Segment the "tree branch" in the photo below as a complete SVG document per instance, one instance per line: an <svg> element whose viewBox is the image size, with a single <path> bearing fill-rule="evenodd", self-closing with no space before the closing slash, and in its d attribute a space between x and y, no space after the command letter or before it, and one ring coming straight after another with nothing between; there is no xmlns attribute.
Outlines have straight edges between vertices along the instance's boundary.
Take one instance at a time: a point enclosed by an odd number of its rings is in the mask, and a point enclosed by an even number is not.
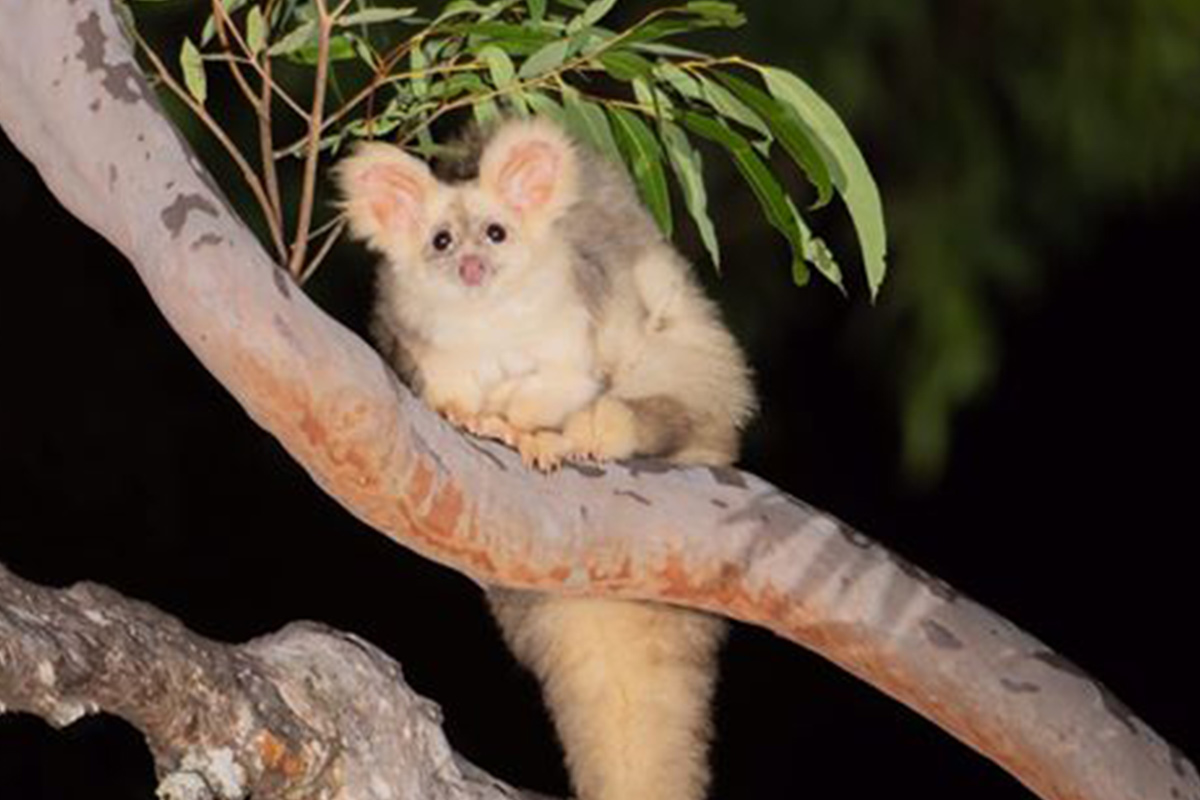
<svg viewBox="0 0 1200 800"><path fill-rule="evenodd" d="M277 633L237 646L210 641L185 629L178 621L145 604L126 599L109 589L87 583L56 591L25 582L0 566L0 709L33 713L61 727L84 715L102 711L124 718L145 734L160 780L158 796L166 800L308 797L402 800L511 800L518 793L469 765L450 749L441 730L439 708L408 689L398 665L385 654L356 637L312 623L293 623Z"/></svg>
<svg viewBox="0 0 1200 800"><path fill-rule="evenodd" d="M556 591L652 599L701 608L760 625L821 654L928 717L1000 764L1043 798L1103 800L1200 800L1196 769L1095 682L1035 639L851 529L751 475L725 469L679 469L647 462L566 468L554 476L531 475L506 448L466 438L445 425L409 394L368 346L314 306L270 259L234 215L150 95L105 1L10 0L0 6L0 123L65 205L127 255L164 314L204 364L309 472L317 483L355 514L400 543L483 582Z"/></svg>

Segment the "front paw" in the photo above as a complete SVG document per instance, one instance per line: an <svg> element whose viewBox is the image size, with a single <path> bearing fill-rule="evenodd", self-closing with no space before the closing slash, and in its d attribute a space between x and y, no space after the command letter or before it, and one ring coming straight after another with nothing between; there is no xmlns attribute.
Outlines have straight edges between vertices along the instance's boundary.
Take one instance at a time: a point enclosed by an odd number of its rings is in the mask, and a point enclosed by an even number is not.
<svg viewBox="0 0 1200 800"><path fill-rule="evenodd" d="M565 424L563 434L569 451L576 456L596 460L617 460L632 457L637 451L637 422L633 411L627 403L604 395L585 408L571 415Z"/></svg>
<svg viewBox="0 0 1200 800"><path fill-rule="evenodd" d="M447 402L433 404L433 409L455 427L469 431L475 426L479 416L478 412L469 410L463 405L455 401L445 401Z"/></svg>
<svg viewBox="0 0 1200 800"><path fill-rule="evenodd" d="M437 411L454 426L478 437L496 439L511 447L516 447L522 434L499 415L467 411L459 404L451 402L438 407Z"/></svg>
<svg viewBox="0 0 1200 800"><path fill-rule="evenodd" d="M562 433L549 430L539 431L519 434L514 446L518 451L525 465L543 472L549 472L558 468L566 458L573 455L570 443Z"/></svg>

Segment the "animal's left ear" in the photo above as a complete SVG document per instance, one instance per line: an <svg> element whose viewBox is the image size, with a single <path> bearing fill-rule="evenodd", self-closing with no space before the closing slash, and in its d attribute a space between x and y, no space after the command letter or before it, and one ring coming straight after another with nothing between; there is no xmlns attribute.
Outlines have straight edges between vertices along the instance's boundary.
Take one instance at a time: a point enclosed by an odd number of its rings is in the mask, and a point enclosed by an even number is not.
<svg viewBox="0 0 1200 800"><path fill-rule="evenodd" d="M569 136L558 126L544 119L511 120L501 126L486 145L480 161L480 185L487 191L494 193L507 205L529 220L538 220L548 223L559 217L576 199L578 190L579 157Z"/></svg>

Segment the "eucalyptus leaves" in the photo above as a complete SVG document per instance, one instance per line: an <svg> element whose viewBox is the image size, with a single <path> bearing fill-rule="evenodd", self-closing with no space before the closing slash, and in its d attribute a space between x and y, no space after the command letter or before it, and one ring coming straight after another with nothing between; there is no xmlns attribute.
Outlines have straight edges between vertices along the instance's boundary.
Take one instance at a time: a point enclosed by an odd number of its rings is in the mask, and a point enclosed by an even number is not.
<svg viewBox="0 0 1200 800"><path fill-rule="evenodd" d="M179 51L179 82L155 55L148 55L164 83L190 106L232 154L260 204L280 258L301 280L311 273L341 229L335 221L311 231L317 160L321 151L336 150L355 138L388 137L429 156L437 150L431 126L444 115L467 110L484 123L502 114L543 114L562 122L577 136L626 164L647 206L668 236L674 229L671 178L715 265L721 264L718 237L709 212L698 139L711 142L727 153L756 196L767 220L791 245L795 282L807 282L810 266L841 288L843 274L828 247L811 230L771 160L790 161L814 188L813 211L837 196L846 204L861 246L867 286L873 298L885 275L886 236L878 191L863 158L837 114L796 74L737 56L715 57L678 44L679 38L704 29L736 28L746 21L733 2L694 0L653 10L623 29L604 26L617 0L496 0L490 3L452 0L434 18L421 17L416 9L363 0L212 0L212 11L196 39L186 38ZM219 64L229 68L259 118L260 167L256 170L206 111L208 72ZM304 180L291 244L287 243L276 168L279 159L291 156L304 160ZM304 120L307 136L277 147L274 114L282 107ZM282 61L288 70L311 69L311 96L298 100L274 77ZM318 237L324 240L312 258L307 245ZM336 84L337 101L327 102L329 84Z"/></svg>

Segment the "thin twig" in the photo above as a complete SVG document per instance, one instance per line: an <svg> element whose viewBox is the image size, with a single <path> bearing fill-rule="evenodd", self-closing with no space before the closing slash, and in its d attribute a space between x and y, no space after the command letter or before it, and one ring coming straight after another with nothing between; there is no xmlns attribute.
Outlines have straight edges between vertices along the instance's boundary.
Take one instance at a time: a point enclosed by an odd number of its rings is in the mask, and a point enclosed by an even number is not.
<svg viewBox="0 0 1200 800"><path fill-rule="evenodd" d="M283 220L277 173L274 155L271 104L273 87L270 59L266 57L261 68L257 63L255 55L236 27L220 0L212 0L217 33L222 46L230 57L229 67L234 78L256 115L259 135L259 146L262 175L269 204L269 211L279 229L283 231ZM261 91L256 94L238 63L252 64L260 74ZM231 33L233 39L245 58L244 62L237 58L231 45ZM286 253L280 253L281 260L286 259ZM270 3L265 12L270 14Z"/></svg>
<svg viewBox="0 0 1200 800"><path fill-rule="evenodd" d="M264 57L262 65L257 61L249 46L233 23L220 0L212 0L215 14L220 24L218 30L226 25L244 56L244 60L236 58L223 37L222 44L226 49L230 60L253 67L261 79L267 82L275 94L299 116L308 121L308 112L278 84L270 80L269 71L269 57ZM254 94L246 88L247 98L252 105L256 102ZM269 1L264 16L269 16L274 0Z"/></svg>
<svg viewBox="0 0 1200 800"><path fill-rule="evenodd" d="M374 95L380 85L387 82L386 75L414 46L433 32L435 28L431 26L409 38L395 47L382 61L368 85L355 94L339 108L327 115L324 124L326 128L337 123L361 103ZM277 151L276 155L281 157L292 154L303 147L307 139L302 138Z"/></svg>
<svg viewBox="0 0 1200 800"><path fill-rule="evenodd" d="M331 15L326 0L316 0L318 16L318 51L314 89L309 125L309 132L300 203L290 260L288 266L289 273L298 278L303 272L307 251L314 201L316 178L328 75L331 33L335 19L352 0L344 0Z"/></svg>
<svg viewBox="0 0 1200 800"><path fill-rule="evenodd" d="M329 229L328 235L310 262L305 267L299 279L302 285L310 279L346 228L347 222L343 217L339 216L325 226L321 230Z"/></svg>

